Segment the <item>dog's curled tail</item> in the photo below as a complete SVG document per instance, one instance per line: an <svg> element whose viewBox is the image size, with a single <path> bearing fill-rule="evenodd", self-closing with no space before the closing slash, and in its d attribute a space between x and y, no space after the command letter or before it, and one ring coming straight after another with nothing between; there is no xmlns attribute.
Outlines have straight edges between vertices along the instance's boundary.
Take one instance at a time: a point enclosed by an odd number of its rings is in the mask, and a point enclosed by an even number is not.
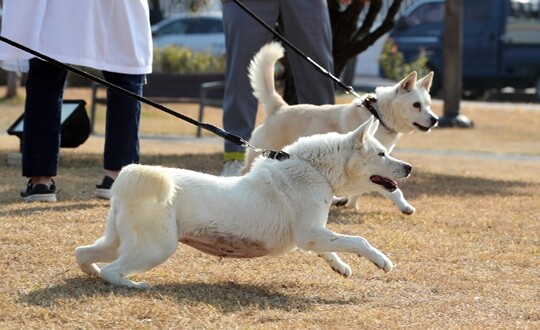
<svg viewBox="0 0 540 330"><path fill-rule="evenodd" d="M136 164L131 164L123 168L114 183L111 189L113 198L124 201L128 201L135 202L148 199L154 199L159 203L170 203L175 193L175 182L171 174L169 176L165 168L157 166L148 166Z"/></svg>
<svg viewBox="0 0 540 330"><path fill-rule="evenodd" d="M275 89L274 76L274 68L277 61L284 56L284 48L277 42L272 42L263 46L259 52L254 57L250 63L248 76L249 76L252 89L255 96L262 104L267 116L272 114L281 107L287 105L287 104Z"/></svg>

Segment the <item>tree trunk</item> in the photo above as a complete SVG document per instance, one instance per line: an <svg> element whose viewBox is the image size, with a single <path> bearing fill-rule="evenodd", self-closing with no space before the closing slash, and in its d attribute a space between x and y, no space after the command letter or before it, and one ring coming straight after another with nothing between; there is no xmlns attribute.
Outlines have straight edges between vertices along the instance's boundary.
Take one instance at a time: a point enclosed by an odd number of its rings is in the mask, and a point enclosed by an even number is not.
<svg viewBox="0 0 540 330"><path fill-rule="evenodd" d="M9 71L7 75L7 88L5 97L8 99L16 97L18 95L17 90L20 83L20 77L19 73Z"/></svg>
<svg viewBox="0 0 540 330"><path fill-rule="evenodd" d="M462 63L463 7L463 0L454 0L445 3L444 48L444 75L443 86L444 108L444 114L439 120L439 127L458 127L469 128L474 127L474 123L464 115L461 115L459 110L462 90Z"/></svg>

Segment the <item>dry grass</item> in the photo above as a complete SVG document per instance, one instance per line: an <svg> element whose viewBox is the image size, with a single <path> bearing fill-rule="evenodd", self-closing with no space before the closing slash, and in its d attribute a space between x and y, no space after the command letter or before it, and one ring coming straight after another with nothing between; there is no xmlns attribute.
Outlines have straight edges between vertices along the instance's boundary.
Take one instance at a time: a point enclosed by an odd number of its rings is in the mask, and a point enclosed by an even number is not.
<svg viewBox="0 0 540 330"><path fill-rule="evenodd" d="M139 291L113 287L98 279L86 277L77 267L73 255L75 246L90 243L102 234L109 203L93 199L93 188L100 176L102 138L94 137L77 150L63 150L59 179L59 202L55 204L24 204L16 195L23 182L19 169L1 162L0 211L0 256L2 281L0 285L0 329L37 328L123 328L145 329L182 328L248 328L325 329L398 328L431 329L540 328L540 250L540 163L537 158L519 161L489 158L494 154L525 154L540 157L540 112L527 105L490 110L486 104L466 103L462 111L475 121L477 128L470 130L437 130L428 135L413 134L400 141L396 154L415 165L413 176L401 186L409 201L417 207L417 213L409 217L401 215L386 199L370 195L363 198L361 212L344 209L331 209L328 227L341 233L362 235L388 255L397 265L392 273L384 274L364 259L343 253L342 258L353 268L353 277L346 279L338 276L319 258L304 252L292 252L280 258L263 258L248 260L217 259L184 246L162 266L136 277L156 285L152 290ZM183 139L174 141L143 140L144 163L183 167L217 173L221 166L221 141L207 138L204 143ZM2 131L20 112L20 104L0 105L0 127ZM0 135L0 160L18 147L17 139ZM473 151L469 154L446 155L420 152L416 149ZM219 125L218 111L207 118ZM162 126L178 124L177 120L162 120ZM151 115L149 121L161 122ZM486 157L475 157L479 153L486 153Z"/></svg>

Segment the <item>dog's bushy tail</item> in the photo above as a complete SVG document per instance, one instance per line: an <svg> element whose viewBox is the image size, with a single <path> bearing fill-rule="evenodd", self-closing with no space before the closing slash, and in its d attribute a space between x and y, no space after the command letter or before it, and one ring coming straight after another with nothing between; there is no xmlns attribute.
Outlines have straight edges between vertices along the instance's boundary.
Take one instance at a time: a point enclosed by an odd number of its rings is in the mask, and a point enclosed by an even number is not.
<svg viewBox="0 0 540 330"><path fill-rule="evenodd" d="M287 104L275 89L274 76L274 68L277 61L284 56L284 48L277 42L272 42L263 46L259 52L255 55L250 64L249 69L249 76L254 95L262 104L267 116L271 115L281 107L287 105Z"/></svg>
<svg viewBox="0 0 540 330"><path fill-rule="evenodd" d="M136 164L132 164L123 168L118 177L115 181L111 189L113 198L125 201L135 202L150 199L154 199L159 203L169 203L175 195L175 182L173 176L167 174L167 169L156 166L148 166Z"/></svg>

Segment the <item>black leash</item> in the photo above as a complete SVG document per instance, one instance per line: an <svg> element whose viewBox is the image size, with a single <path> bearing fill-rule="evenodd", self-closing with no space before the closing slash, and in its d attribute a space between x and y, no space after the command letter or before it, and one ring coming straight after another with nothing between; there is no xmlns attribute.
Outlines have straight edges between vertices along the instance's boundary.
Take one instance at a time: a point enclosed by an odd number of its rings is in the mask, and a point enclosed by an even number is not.
<svg viewBox="0 0 540 330"><path fill-rule="evenodd" d="M230 133L214 125L207 123L202 123L151 100L109 82L101 78L72 66L59 61L16 42L2 36L0 36L0 41L4 42L8 44L31 54L59 67L75 73L101 84L111 89L136 99L142 102L176 117L197 126L236 144L245 148L249 148L262 155L268 158L279 160L284 160L289 158L288 154L278 149L278 151L256 148L240 137Z"/></svg>
<svg viewBox="0 0 540 330"><path fill-rule="evenodd" d="M356 92L352 86L348 86L342 82L336 77L327 70L321 66L300 50L266 23L248 8L239 0L232 0L259 23L269 31L277 38L287 46L315 67L318 71L332 80L344 90L347 94L351 94L357 98L361 98L359 94Z"/></svg>

